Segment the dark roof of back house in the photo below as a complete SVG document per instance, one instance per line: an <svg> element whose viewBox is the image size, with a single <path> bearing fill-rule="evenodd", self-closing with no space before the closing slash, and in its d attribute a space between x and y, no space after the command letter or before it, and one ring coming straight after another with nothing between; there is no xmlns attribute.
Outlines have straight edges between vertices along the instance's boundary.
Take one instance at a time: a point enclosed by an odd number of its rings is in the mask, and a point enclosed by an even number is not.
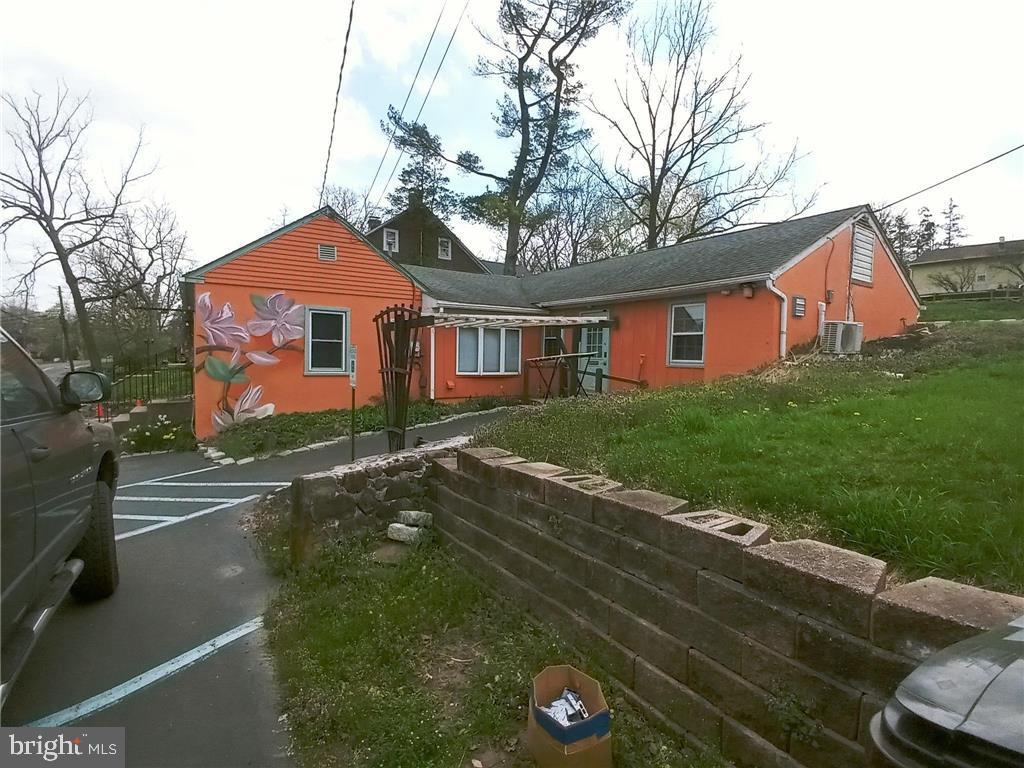
<svg viewBox="0 0 1024 768"><path fill-rule="evenodd" d="M857 214L870 209L862 205L782 222L703 238L648 251L520 278L501 275L478 275L421 267L407 268L428 295L442 302L522 308L534 308L556 303L582 302L588 299L664 289L688 287L742 278L763 279L801 252Z"/></svg>
<svg viewBox="0 0 1024 768"><path fill-rule="evenodd" d="M1024 258L1024 240L1011 240L1009 241L969 245L938 249L924 252L912 261L912 265L990 258Z"/></svg>

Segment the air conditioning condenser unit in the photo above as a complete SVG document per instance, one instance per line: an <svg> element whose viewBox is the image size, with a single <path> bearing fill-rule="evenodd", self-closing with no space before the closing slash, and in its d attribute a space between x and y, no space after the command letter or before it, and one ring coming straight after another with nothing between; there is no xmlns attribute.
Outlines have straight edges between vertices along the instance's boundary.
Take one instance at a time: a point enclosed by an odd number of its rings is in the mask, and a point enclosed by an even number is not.
<svg viewBox="0 0 1024 768"><path fill-rule="evenodd" d="M824 323L821 339L821 348L824 353L843 355L856 354L860 352L863 339L863 322L829 321Z"/></svg>

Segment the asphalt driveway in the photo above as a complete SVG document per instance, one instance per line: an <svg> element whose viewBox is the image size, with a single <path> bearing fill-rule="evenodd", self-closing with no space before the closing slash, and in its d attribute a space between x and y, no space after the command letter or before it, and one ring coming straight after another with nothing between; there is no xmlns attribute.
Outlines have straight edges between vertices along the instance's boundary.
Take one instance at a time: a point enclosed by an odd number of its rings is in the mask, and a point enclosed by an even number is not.
<svg viewBox="0 0 1024 768"><path fill-rule="evenodd" d="M317 450L243 465L216 466L191 453L124 458L114 510L121 580L118 592L107 600L85 605L69 598L54 617L17 682L3 712L4 724L127 726L129 766L267 766L290 766L287 732L279 720L273 669L265 648L261 617L275 584L238 523L247 508L262 492L289 484L294 476L347 462L350 447L345 443ZM497 415L483 414L446 424L410 431L409 445L420 436L429 441L466 433ZM357 456L379 454L387 448L383 435L357 439Z"/></svg>

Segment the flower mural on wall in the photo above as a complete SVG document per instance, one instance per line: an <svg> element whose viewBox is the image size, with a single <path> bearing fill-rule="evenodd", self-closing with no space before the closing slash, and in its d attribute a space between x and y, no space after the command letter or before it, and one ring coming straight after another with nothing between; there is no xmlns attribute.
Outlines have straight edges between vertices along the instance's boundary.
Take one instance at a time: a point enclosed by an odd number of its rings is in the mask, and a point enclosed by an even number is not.
<svg viewBox="0 0 1024 768"><path fill-rule="evenodd" d="M204 371L211 379L223 383L222 394L211 414L212 425L218 433L234 424L271 415L276 408L273 402L260 405L264 386L251 383L247 370L252 366L273 366L281 362L277 354L283 351L302 352L302 347L292 343L304 337L305 307L279 292L266 297L256 294L250 296L256 315L244 325L237 323L231 303L226 302L218 308L214 306L209 291L197 296L196 305L201 332L207 344L196 348L197 356L204 352L205 358L196 365L196 371ZM241 345L269 334L273 345L269 350L243 350ZM231 386L245 384L247 388L232 401L230 396ZM229 357L217 356L217 352L229 353Z"/></svg>

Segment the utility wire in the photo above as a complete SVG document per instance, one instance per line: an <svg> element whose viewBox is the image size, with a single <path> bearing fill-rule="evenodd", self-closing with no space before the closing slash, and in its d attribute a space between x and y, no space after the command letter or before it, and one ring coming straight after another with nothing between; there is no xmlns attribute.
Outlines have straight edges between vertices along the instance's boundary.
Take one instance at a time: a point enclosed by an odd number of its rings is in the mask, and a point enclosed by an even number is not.
<svg viewBox="0 0 1024 768"><path fill-rule="evenodd" d="M405 109L410 99L437 30L448 0L444 0L440 11L434 25L414 76L411 82L406 96L401 108L399 119L403 118ZM366 192L366 197L369 198L383 166L386 156L392 145L396 130L392 129L388 135L388 142L372 180Z"/></svg>
<svg viewBox="0 0 1024 768"><path fill-rule="evenodd" d="M413 121L414 123L418 121L431 94L434 85L467 9L470 1L466 0L456 24L453 29L441 58L434 73L428 89ZM374 205L374 209L379 206L390 184L405 153L403 148L400 154L394 165L390 175L382 190L380 195Z"/></svg>
<svg viewBox="0 0 1024 768"><path fill-rule="evenodd" d="M328 170L332 151L338 105L347 55L350 34L352 29L355 0L351 0L347 27L343 47L343 53L340 66L332 116L330 136L323 174L319 205L323 207Z"/></svg>
<svg viewBox="0 0 1024 768"><path fill-rule="evenodd" d="M939 186L997 160L1021 149L1024 148L1024 143L1017 146L942 180L906 196L875 210L876 213L883 211L918 195L931 190Z"/></svg>

